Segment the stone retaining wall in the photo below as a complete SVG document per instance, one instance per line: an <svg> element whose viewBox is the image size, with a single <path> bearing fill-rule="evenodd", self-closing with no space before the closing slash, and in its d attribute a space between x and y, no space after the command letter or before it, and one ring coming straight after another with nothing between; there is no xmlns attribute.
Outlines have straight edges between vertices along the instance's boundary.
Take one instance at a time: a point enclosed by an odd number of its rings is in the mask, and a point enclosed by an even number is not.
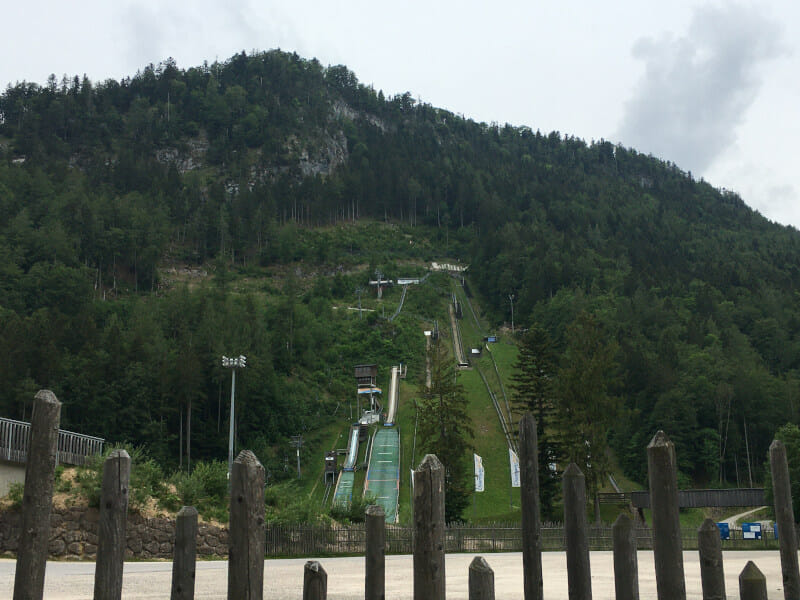
<svg viewBox="0 0 800 600"><path fill-rule="evenodd" d="M51 526L49 550L51 559L96 559L98 539L97 533L99 514L98 509L82 507L54 508L51 514ZM128 516L126 529L127 539L126 559L172 558L175 532L175 519L166 517L148 518L131 511ZM226 557L228 552L228 529L200 522L198 526L197 547L198 557ZM16 554L19 542L21 512L8 510L0 513L0 553Z"/></svg>

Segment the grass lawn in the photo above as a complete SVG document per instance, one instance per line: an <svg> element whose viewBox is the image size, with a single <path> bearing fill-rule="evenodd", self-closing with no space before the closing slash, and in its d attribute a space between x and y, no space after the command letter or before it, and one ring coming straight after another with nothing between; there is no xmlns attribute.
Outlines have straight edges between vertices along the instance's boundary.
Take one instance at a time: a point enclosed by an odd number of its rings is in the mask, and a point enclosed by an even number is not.
<svg viewBox="0 0 800 600"><path fill-rule="evenodd" d="M475 436L473 440L474 452L482 457L484 469L484 492L474 492L471 505L463 515L465 519L476 522L499 521L516 521L520 519L519 489L510 487L510 466L508 448L497 414L480 377L476 370L464 370L459 373L459 382L464 386L468 400L467 412L471 420Z"/></svg>
<svg viewBox="0 0 800 600"><path fill-rule="evenodd" d="M400 434L400 478L399 501L399 523L404 524L411 524L411 502L410 470L418 465L423 456L419 446L421 441L417 440L416 449L414 440L416 411L414 405L414 398L418 396L417 391L416 379L410 372L407 380L401 380L400 387L399 401L396 419Z"/></svg>

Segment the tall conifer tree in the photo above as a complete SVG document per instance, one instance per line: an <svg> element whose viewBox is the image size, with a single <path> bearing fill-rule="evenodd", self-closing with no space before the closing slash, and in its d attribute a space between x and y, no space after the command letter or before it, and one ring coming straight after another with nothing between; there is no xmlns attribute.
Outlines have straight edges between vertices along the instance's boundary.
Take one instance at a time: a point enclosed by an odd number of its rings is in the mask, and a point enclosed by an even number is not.
<svg viewBox="0 0 800 600"><path fill-rule="evenodd" d="M519 350L512 382L515 409L520 412L532 412L536 420L537 429L540 499L542 515L547 519L554 517L553 504L559 489L559 482L555 466L557 454L553 438L550 431L553 409L553 387L556 370L556 364L551 339L546 330L534 323L520 339Z"/></svg>
<svg viewBox="0 0 800 600"><path fill-rule="evenodd" d="M453 359L440 339L431 343L428 350L431 373L431 384L429 388L423 383L423 396L419 404L419 432L425 451L436 454L446 469L445 484L446 519L448 522L460 520L463 511L469 503L471 477L468 473L471 443L474 434L466 411L467 399L463 386L458 381Z"/></svg>

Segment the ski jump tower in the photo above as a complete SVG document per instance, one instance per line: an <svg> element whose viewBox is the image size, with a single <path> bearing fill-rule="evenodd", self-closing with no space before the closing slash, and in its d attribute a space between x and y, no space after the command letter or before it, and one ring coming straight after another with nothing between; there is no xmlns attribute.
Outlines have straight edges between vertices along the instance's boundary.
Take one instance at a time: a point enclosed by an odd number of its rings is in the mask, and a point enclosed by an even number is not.
<svg viewBox="0 0 800 600"><path fill-rule="evenodd" d="M382 407L381 399L382 391L377 385L377 373L378 369L376 364L364 364L360 365L356 365L354 369L357 386L357 393L359 401L359 421L370 424L379 420ZM368 408L363 411L360 410L362 398L366 398L368 402Z"/></svg>

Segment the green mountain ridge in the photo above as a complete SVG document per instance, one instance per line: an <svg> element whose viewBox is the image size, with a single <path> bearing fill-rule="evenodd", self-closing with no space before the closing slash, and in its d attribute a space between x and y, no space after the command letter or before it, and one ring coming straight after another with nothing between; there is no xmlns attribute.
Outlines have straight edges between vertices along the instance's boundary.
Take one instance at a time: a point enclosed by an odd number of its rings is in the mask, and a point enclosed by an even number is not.
<svg viewBox="0 0 800 600"><path fill-rule="evenodd" d="M675 440L682 475L699 483L729 485L762 478L760 468L775 430L788 421L797 422L800 370L800 237L795 229L771 223L730 191L717 189L668 162L602 140L589 143L569 135L473 121L414 100L409 92L389 98L364 85L344 66L327 67L287 52L269 51L182 70L171 59L117 82L51 78L44 86L21 82L0 94L0 340L0 414L22 419L35 389L50 386L65 400L65 425L99 435L142 443L164 464L175 464L180 426L192 404L192 457L224 456L226 373L218 364L220 355L246 353L253 360L242 380L243 413L239 434L275 472L281 472L286 437L316 428L351 392L351 367L359 362L423 364L420 324L442 317L443 290L430 286L406 318L388 323L390 297L362 320L339 308L358 305L355 288L366 288L376 268L393 278L446 255L470 265L467 282L493 329L511 323L511 294L517 328L538 324L549 333L558 356L566 356L569 326L589 313L616 349L612 392L622 405L609 437L625 473L644 481L644 446L658 428ZM205 270L208 278L172 277L169 267Z"/></svg>

